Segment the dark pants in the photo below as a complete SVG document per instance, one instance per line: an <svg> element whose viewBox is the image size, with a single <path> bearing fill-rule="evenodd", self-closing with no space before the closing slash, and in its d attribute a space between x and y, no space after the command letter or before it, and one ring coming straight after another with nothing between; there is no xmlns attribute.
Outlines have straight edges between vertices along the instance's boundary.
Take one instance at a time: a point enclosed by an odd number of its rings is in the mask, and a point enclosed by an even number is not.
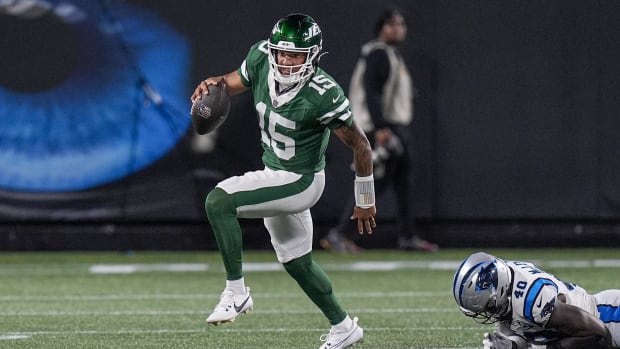
<svg viewBox="0 0 620 349"><path fill-rule="evenodd" d="M383 163L384 169L384 173L383 177L375 176L375 191L377 199L389 190L394 190L397 208L396 217L396 226L398 237L408 238L414 235L415 222L411 208L410 193L412 175L410 158L407 146L404 137L400 136L403 151L399 154L391 153L388 159ZM354 197L351 197L344 210L340 216L337 225L335 229L340 233L348 238L353 239L354 236L358 236L357 231L357 222L350 221L351 209L355 203ZM368 135L368 139L372 142L375 138L371 135ZM375 164L375 173L377 173L377 170L380 164Z"/></svg>

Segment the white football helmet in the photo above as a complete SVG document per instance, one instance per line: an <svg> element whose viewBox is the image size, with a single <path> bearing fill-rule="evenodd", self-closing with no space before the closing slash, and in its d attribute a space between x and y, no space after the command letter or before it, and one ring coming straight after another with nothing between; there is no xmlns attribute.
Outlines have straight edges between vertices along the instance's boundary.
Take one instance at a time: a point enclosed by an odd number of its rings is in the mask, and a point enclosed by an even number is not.
<svg viewBox="0 0 620 349"><path fill-rule="evenodd" d="M492 323L499 320L511 311L511 300L510 295L512 286L512 271L505 262L501 259L483 252L478 252L465 259L455 273L453 283L453 295L462 312L466 315L474 318L482 323Z"/></svg>

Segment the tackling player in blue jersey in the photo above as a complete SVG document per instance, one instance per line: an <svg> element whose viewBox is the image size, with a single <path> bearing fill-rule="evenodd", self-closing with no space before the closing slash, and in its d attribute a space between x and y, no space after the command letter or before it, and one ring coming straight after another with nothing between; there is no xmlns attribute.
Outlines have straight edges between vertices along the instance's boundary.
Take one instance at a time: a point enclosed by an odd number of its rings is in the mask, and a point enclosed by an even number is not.
<svg viewBox="0 0 620 349"><path fill-rule="evenodd" d="M356 201L351 218L357 220L359 233L371 233L376 224L374 218L376 213L371 148L363 132L353 121L349 102L338 83L318 65L322 47L322 33L317 23L309 16L302 14L290 14L276 23L268 39L256 43L250 49L240 68L228 74L207 78L198 85L191 97L192 101L208 91L208 85L225 83L231 96L250 89L253 96L261 139L264 169L229 178L219 183L207 196L205 206L226 270L226 286L216 307L207 320L210 325L234 321L237 316L252 309L253 302L242 273L242 234L238 218L263 218L278 259L304 292L321 310L332 326L328 334L322 336L321 349L345 348L363 339L363 329L344 310L334 295L331 282L323 270L311 257L313 229L310 208L320 199L325 183L325 153L331 132L352 149L356 176L353 187Z"/></svg>
<svg viewBox="0 0 620 349"><path fill-rule="evenodd" d="M507 261L480 251L465 259L456 272L453 281L453 293L456 301L463 313L478 320L482 323L496 323L495 332L485 335L483 342L485 349L526 349L530 348L565 349L585 348L589 349L606 348L618 348L620 344L620 290L608 290L592 295L576 284L565 282L527 262Z"/></svg>

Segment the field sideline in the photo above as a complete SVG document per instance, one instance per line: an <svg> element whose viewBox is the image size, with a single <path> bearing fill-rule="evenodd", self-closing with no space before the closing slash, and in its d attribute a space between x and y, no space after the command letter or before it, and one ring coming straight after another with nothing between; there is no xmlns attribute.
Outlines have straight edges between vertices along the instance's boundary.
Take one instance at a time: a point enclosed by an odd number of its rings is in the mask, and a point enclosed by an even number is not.
<svg viewBox="0 0 620 349"><path fill-rule="evenodd" d="M250 314L240 316L235 323L208 327L204 320L217 301L224 284L222 266L216 251L201 252L55 253L0 253L0 348L319 348L319 336L328 331L328 325L316 308L301 292L298 287L276 261L272 251L245 252L246 283L252 288L255 310ZM328 271L339 299L352 316L358 316L365 331L365 341L355 348L481 348L481 335L488 330L460 314L451 295L451 279L457 264L474 250L453 249L431 254L372 250L356 255L341 255L315 252L315 259ZM592 292L620 286L613 283L620 268L620 256L616 249L534 249L528 250L488 249L505 258L532 261L568 281L576 282Z"/></svg>

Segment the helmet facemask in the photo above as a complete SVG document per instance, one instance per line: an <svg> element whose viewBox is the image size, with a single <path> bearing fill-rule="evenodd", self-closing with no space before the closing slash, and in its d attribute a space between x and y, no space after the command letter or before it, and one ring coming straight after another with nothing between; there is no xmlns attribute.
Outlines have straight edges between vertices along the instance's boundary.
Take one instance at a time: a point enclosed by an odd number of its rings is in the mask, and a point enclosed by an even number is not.
<svg viewBox="0 0 620 349"><path fill-rule="evenodd" d="M269 58L270 68L274 75L275 80L283 86L290 86L307 81L315 72L315 68L318 64L318 59L320 48L315 46L309 49L304 49L286 48L281 46L282 42L278 45L268 44L269 50ZM300 52L306 55L304 63L297 65L279 65L277 55L279 50L291 52Z"/></svg>

